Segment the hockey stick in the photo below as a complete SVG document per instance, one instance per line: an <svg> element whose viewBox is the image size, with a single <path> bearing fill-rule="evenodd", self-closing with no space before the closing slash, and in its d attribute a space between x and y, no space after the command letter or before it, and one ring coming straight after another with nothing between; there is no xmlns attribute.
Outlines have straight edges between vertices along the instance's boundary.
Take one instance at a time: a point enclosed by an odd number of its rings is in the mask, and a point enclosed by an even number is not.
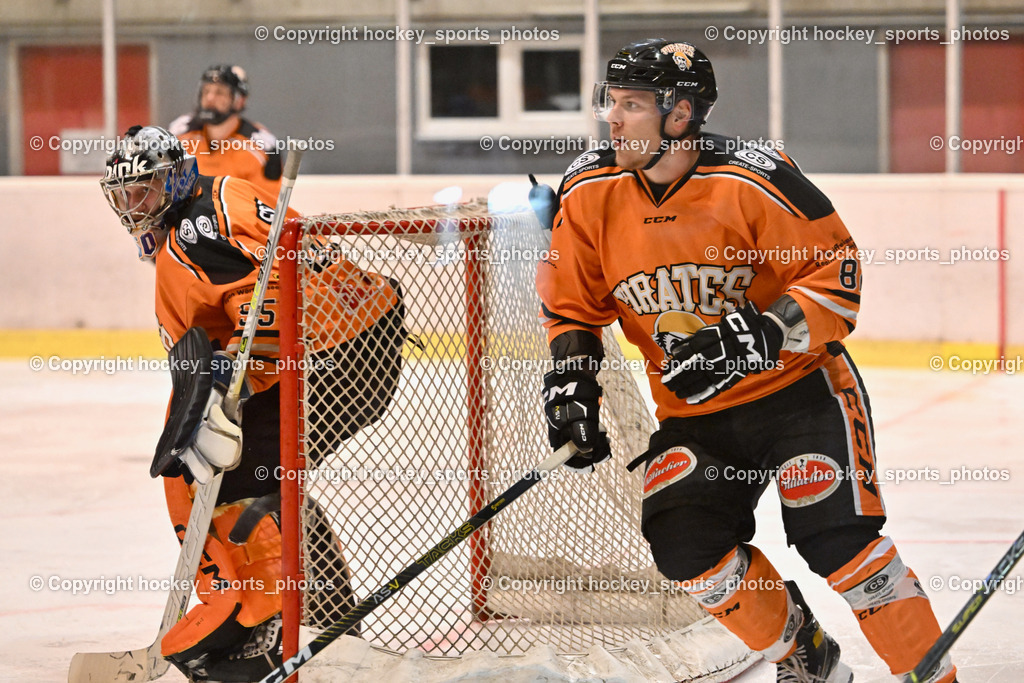
<svg viewBox="0 0 1024 683"><path fill-rule="evenodd" d="M999 587L1024 553L1024 533L1022 533L1000 560L984 581L982 587L976 591L916 667L905 679L911 683L919 683L927 679L967 626L974 618L985 603Z"/></svg>
<svg viewBox="0 0 1024 683"><path fill-rule="evenodd" d="M329 627L306 646L262 679L259 683L282 683L297 670L341 635L360 622L381 604L397 593L433 564L503 510L512 502L543 478L543 473L550 472L563 464L577 452L570 441L561 447L522 478L448 535L387 583L358 604L340 620Z"/></svg>
<svg viewBox="0 0 1024 683"><path fill-rule="evenodd" d="M262 306L284 224L286 212L303 153L301 150L290 150L285 164L280 191L273 220L269 232L266 253L261 261L256 283L253 290L236 360L236 368L238 372L233 373L224 400L223 408L226 415L237 422L239 400L251 350L250 345L255 333Z"/></svg>
<svg viewBox="0 0 1024 683"><path fill-rule="evenodd" d="M68 683L110 683L152 681L167 672L170 663L161 655L161 641L166 634L185 614L193 589L193 581L199 566L224 472L219 470L208 483L199 486L194 499L158 634L151 646L130 651L95 653L76 653L69 665ZM250 343L255 331L285 218L287 207L302 156L302 151L291 150L286 161L278 201L268 237L267 251L260 265L239 347L235 368L223 403L224 413L237 422L239 401L250 354Z"/></svg>

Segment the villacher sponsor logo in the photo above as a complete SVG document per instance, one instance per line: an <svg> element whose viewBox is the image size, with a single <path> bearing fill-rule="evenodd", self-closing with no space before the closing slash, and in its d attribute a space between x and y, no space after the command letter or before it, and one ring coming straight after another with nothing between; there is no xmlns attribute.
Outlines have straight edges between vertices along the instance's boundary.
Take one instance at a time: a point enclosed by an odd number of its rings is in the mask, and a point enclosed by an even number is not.
<svg viewBox="0 0 1024 683"><path fill-rule="evenodd" d="M697 459L694 453L686 447L680 446L669 449L653 460L648 467L645 477L643 494L645 498L663 489L690 474L696 467Z"/></svg>
<svg viewBox="0 0 1024 683"><path fill-rule="evenodd" d="M782 503L788 507L803 507L819 501L831 495L838 487L842 478L838 462L822 454L804 454L788 460L778 470L777 478Z"/></svg>

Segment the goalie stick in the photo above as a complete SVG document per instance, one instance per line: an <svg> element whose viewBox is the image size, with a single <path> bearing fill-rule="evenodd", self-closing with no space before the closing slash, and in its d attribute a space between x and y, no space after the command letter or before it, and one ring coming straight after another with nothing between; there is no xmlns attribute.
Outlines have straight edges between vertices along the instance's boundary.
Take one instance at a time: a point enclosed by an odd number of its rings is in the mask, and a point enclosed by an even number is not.
<svg viewBox="0 0 1024 683"><path fill-rule="evenodd" d="M90 653L76 653L69 665L68 683L111 683L152 681L167 672L170 663L161 655L161 640L185 613L192 593L194 577L198 569L224 472L219 470L210 481L198 487L172 579L172 584L156 640L147 647L129 651ZM284 222L288 204L301 161L302 151L290 150L285 164L280 191L268 237L267 251L261 263L251 299L231 381L225 394L223 407L225 414L237 422L240 397L251 351L250 346L259 316Z"/></svg>
<svg viewBox="0 0 1024 683"><path fill-rule="evenodd" d="M563 464L577 452L571 441L561 447L522 478L493 500L375 592L364 599L341 619L329 627L307 645L260 681L260 683L282 683L297 670L348 630L359 623L380 605L410 583L424 571L471 535L544 477L543 473L550 472Z"/></svg>
<svg viewBox="0 0 1024 683"><path fill-rule="evenodd" d="M912 683L919 683L926 680L962 633L987 601L1002 583L1024 553L1024 531L999 561L996 566L985 579L981 588L976 591L911 673L906 676L905 681Z"/></svg>

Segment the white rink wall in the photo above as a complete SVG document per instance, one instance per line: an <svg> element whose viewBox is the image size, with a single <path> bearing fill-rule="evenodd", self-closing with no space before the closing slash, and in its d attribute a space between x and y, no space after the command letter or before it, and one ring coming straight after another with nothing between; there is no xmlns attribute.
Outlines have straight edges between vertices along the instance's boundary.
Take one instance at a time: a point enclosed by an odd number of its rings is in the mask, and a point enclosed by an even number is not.
<svg viewBox="0 0 1024 683"><path fill-rule="evenodd" d="M1024 297L1024 180L1013 175L817 175L811 179L830 197L861 249L874 256L866 266L862 311L856 335L859 340L999 343L999 281L1003 272L1007 303L1006 344L1024 344L1024 318L1013 303ZM106 204L95 178L65 177L0 177L0 291L4 291L3 318L6 329L153 329L152 267L136 261L134 243L119 225ZM484 195L499 182L527 183L524 176L300 176L291 203L305 214L431 205L438 190L455 185L463 188L463 199ZM998 252L1001 230L1009 259L950 263L951 256L963 250ZM540 179L556 186L559 178L549 176ZM999 208L1001 197L1005 207L1001 229Z"/></svg>

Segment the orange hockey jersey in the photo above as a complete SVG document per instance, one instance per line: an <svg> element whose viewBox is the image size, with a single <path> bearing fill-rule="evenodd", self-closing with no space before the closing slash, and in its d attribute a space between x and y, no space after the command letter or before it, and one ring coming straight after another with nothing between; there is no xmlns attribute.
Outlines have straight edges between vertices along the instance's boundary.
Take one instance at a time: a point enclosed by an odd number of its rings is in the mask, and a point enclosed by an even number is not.
<svg viewBox="0 0 1024 683"><path fill-rule="evenodd" d="M164 345L168 349L192 326L204 327L215 349L237 353L261 259L264 255L276 198L250 183L230 177L199 176L197 196L176 219L167 239L156 255L156 312ZM340 256L337 250L326 250L304 289L308 310L316 310L316 329L307 334L306 345L311 352L333 348L367 329L398 302L393 286L382 276L361 270ZM251 348L251 359L247 375L255 391L263 391L277 381L279 350L279 298L278 267L275 259ZM300 214L289 208L289 219Z"/></svg>
<svg viewBox="0 0 1024 683"><path fill-rule="evenodd" d="M276 197L279 191L282 172L281 157L277 150L277 138L261 124L242 118L237 130L224 140L210 140L203 124L190 115L183 115L171 123L168 130L179 138L186 152L195 156L200 174L214 176L228 175L246 180L265 189Z"/></svg>
<svg viewBox="0 0 1024 683"><path fill-rule="evenodd" d="M854 329L860 300L861 272L855 244L827 198L805 178L796 165L786 154L761 148L727 151L725 137L704 134L696 166L658 197L642 172L616 167L614 150L585 153L570 166L559 189L560 209L554 220L550 259L538 265L537 286L543 304L541 317L551 339L570 329L600 332L599 328L619 320L626 338L640 348L645 360L659 420L710 413L766 396L806 375L826 361L826 343L840 340ZM739 306L753 301L762 312L783 294L789 294L802 307L810 332L808 353L782 352L777 368L746 377L731 389L701 405L689 405L662 385L661 374L671 343L721 319L727 302Z"/></svg>

